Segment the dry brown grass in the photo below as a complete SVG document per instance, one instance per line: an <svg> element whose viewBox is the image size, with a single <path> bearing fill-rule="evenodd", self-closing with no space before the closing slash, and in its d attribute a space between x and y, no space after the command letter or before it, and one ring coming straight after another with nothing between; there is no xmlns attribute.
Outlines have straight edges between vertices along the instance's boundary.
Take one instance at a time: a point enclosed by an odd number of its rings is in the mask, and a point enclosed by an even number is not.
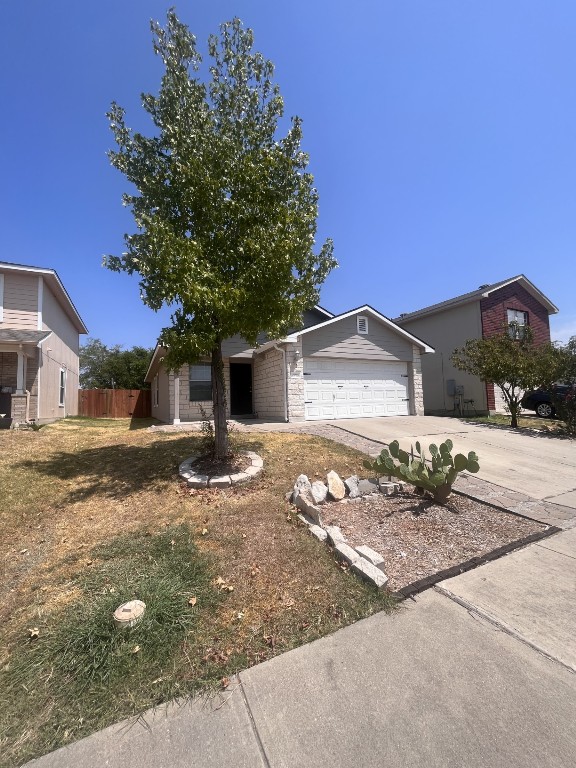
<svg viewBox="0 0 576 768"><path fill-rule="evenodd" d="M327 549L308 535L283 497L297 475L303 472L315 479L331 468L345 476L361 472L362 456L357 452L313 436L286 434L236 434L237 446L261 454L266 468L256 483L224 490L191 491L179 483L176 470L180 461L197 451L198 433L154 433L122 421L96 426L70 419L34 432L0 432L0 547L3 571L0 591L1 661L6 661L26 643L27 627L50 625L65 607L81 600L79 578L101 564L93 550L123 534L147 529L152 535L184 522L194 532L197 549L211 554L215 574L234 588L204 622L200 635L187 639L174 662L181 682L187 680L209 685L239 669L334 630L358 618L392 605L391 600L340 569ZM49 701L37 718L52 717ZM75 738L90 730L89 716L85 727ZM35 754L31 745L20 754ZM71 738L50 742L50 748ZM124 714L111 712L110 721ZM99 717L97 727L107 720Z"/></svg>

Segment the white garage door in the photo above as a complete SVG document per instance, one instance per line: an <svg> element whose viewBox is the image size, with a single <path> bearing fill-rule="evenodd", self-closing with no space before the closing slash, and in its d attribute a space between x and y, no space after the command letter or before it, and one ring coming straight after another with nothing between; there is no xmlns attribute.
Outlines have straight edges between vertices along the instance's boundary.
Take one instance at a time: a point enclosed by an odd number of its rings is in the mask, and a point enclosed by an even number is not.
<svg viewBox="0 0 576 768"><path fill-rule="evenodd" d="M401 415L409 415L408 380L407 363L339 360L323 360L304 358L305 399L305 420L371 417Z"/></svg>

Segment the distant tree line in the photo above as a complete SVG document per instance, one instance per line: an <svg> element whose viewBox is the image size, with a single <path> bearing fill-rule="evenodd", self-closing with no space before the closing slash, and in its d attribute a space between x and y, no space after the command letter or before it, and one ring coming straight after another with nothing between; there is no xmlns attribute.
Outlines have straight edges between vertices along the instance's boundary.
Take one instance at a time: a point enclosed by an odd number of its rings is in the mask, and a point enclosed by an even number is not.
<svg viewBox="0 0 576 768"><path fill-rule="evenodd" d="M146 389L150 386L143 381L149 365L153 350L140 346L135 346L130 349L122 349L121 344L107 347L100 339L88 338L86 343L80 347L80 386L84 389Z"/></svg>

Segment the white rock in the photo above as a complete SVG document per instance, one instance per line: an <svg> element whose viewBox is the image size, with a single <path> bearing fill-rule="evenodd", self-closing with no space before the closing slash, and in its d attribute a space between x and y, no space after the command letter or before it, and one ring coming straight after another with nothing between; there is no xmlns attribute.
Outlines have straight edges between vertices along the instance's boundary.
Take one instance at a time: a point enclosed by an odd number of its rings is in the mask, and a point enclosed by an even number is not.
<svg viewBox="0 0 576 768"><path fill-rule="evenodd" d="M380 570L383 571L384 569L384 559L381 554L380 554L366 545L362 545L355 548L358 553L365 559Z"/></svg>
<svg viewBox="0 0 576 768"><path fill-rule="evenodd" d="M315 523L320 525L322 524L321 517L321 510L314 504L314 500L309 490L303 490L294 500L295 506L313 519Z"/></svg>
<svg viewBox="0 0 576 768"><path fill-rule="evenodd" d="M311 486L311 493L314 500L316 504L320 504L325 501L328 493L328 488L323 482L319 481L314 481Z"/></svg>
<svg viewBox="0 0 576 768"><path fill-rule="evenodd" d="M340 542L334 545L334 549L338 556L339 556L345 560L351 565L353 565L362 559L354 549L345 543Z"/></svg>
<svg viewBox="0 0 576 768"><path fill-rule="evenodd" d="M344 484L349 494L349 497L353 499L359 496L358 488L359 480L359 476L352 476L344 480Z"/></svg>
<svg viewBox="0 0 576 768"><path fill-rule="evenodd" d="M341 531L340 527L336 526L326 526L326 530L330 541L335 547L339 543L345 543L346 541L344 536Z"/></svg>
<svg viewBox="0 0 576 768"><path fill-rule="evenodd" d="M341 500L346 495L346 490L343 482L339 476L335 471L330 471L327 475L328 492L333 499L337 501Z"/></svg>
<svg viewBox="0 0 576 768"><path fill-rule="evenodd" d="M301 473L297 478L293 488L292 504L293 503L295 504L298 497L304 490L311 491L311 484L307 476Z"/></svg>
<svg viewBox="0 0 576 768"><path fill-rule="evenodd" d="M353 571L373 584L380 589L384 588L388 581L388 577L380 570L362 557L361 557L351 563L351 567Z"/></svg>

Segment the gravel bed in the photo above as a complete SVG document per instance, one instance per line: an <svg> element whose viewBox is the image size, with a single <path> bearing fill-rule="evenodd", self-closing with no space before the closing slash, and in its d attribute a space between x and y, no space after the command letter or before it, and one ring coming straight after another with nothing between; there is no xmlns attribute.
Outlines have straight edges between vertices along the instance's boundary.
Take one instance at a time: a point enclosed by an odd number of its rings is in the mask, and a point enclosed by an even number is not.
<svg viewBox="0 0 576 768"><path fill-rule="evenodd" d="M521 540L531 534L544 531L547 525L494 509L477 501L453 494L444 506L408 492L389 497L379 494L360 499L322 505L322 518L325 525L338 525L351 546L367 545L382 555L385 561L384 570L389 578L389 589L395 591L424 578L478 556L485 555L501 546Z"/></svg>

